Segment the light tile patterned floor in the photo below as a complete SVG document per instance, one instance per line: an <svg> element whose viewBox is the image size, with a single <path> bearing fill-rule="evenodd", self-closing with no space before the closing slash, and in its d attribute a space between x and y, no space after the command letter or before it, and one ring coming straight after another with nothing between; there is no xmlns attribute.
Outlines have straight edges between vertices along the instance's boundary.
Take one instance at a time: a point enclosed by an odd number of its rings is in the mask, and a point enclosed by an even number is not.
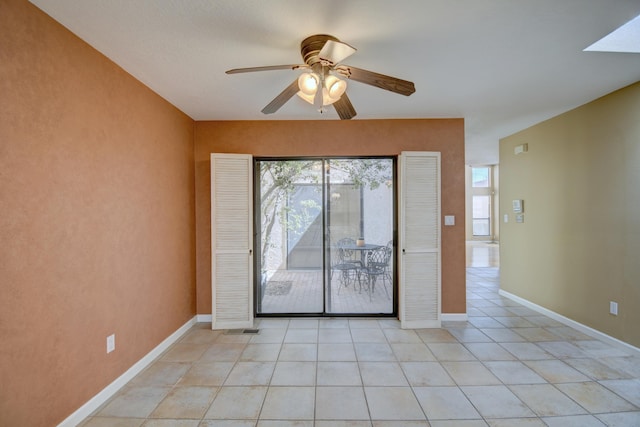
<svg viewBox="0 0 640 427"><path fill-rule="evenodd" d="M232 335L209 330L207 323L198 325L84 422L83 427L118 426L172 427L221 426L318 426L363 426L374 427L397 426L467 427L484 426L640 426L640 356L590 337L499 296L497 268L468 268L468 323L444 323L443 329L401 330L397 321L390 319L337 318L333 319L261 319L259 335Z"/></svg>

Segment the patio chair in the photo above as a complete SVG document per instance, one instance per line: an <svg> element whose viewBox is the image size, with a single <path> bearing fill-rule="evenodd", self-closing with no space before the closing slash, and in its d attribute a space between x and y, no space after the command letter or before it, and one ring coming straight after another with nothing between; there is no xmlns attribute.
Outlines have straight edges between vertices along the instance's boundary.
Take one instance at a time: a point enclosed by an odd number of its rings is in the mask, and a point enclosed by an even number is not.
<svg viewBox="0 0 640 427"><path fill-rule="evenodd" d="M339 271L340 275L340 285L338 289L338 294L343 286L346 287L352 282L358 281L360 292L362 289L360 278L363 267L362 261L356 258L356 251L348 248L356 245L355 239L343 238L334 245L332 246L331 255L331 273L330 278L333 279L334 273Z"/></svg>
<svg viewBox="0 0 640 427"><path fill-rule="evenodd" d="M390 263L393 250L389 243L387 246L383 246L368 252L367 257L366 267L364 270L367 276L367 282L369 287L370 299L375 291L375 286L378 278L381 278L387 299L391 299L387 287L387 280L390 285L392 281Z"/></svg>

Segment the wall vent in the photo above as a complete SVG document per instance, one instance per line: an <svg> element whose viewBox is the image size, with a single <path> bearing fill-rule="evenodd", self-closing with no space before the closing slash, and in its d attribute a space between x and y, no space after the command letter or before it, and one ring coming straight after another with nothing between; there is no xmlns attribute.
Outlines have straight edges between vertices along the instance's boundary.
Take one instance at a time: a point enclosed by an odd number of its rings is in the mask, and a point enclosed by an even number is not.
<svg viewBox="0 0 640 427"><path fill-rule="evenodd" d="M260 329L227 329L229 330L225 330L224 334L227 335L232 335L253 334L259 334Z"/></svg>

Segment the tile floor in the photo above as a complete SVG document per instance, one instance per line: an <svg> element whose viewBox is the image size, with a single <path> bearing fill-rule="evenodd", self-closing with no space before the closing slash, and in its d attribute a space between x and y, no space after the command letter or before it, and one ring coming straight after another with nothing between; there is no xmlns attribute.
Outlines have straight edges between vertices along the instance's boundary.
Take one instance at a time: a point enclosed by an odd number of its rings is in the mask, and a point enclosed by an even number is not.
<svg viewBox="0 0 640 427"><path fill-rule="evenodd" d="M640 426L640 356L597 340L498 295L498 269L471 267L468 271L468 322L445 323L441 329L401 330L397 321L388 319L339 318L325 319L299 318L263 319L257 322L259 335L234 335L208 329L209 324L198 324L160 357L83 423L83 427L114 426L124 427L303 426L369 426L493 427L544 426Z"/></svg>

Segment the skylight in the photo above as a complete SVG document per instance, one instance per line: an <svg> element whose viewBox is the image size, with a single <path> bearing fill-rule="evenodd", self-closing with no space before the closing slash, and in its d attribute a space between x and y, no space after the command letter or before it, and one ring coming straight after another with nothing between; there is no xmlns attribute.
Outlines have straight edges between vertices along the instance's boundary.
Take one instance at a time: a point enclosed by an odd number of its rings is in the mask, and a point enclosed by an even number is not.
<svg viewBox="0 0 640 427"><path fill-rule="evenodd" d="M585 51L610 52L636 53L640 53L640 15L617 29L603 38L583 50Z"/></svg>

